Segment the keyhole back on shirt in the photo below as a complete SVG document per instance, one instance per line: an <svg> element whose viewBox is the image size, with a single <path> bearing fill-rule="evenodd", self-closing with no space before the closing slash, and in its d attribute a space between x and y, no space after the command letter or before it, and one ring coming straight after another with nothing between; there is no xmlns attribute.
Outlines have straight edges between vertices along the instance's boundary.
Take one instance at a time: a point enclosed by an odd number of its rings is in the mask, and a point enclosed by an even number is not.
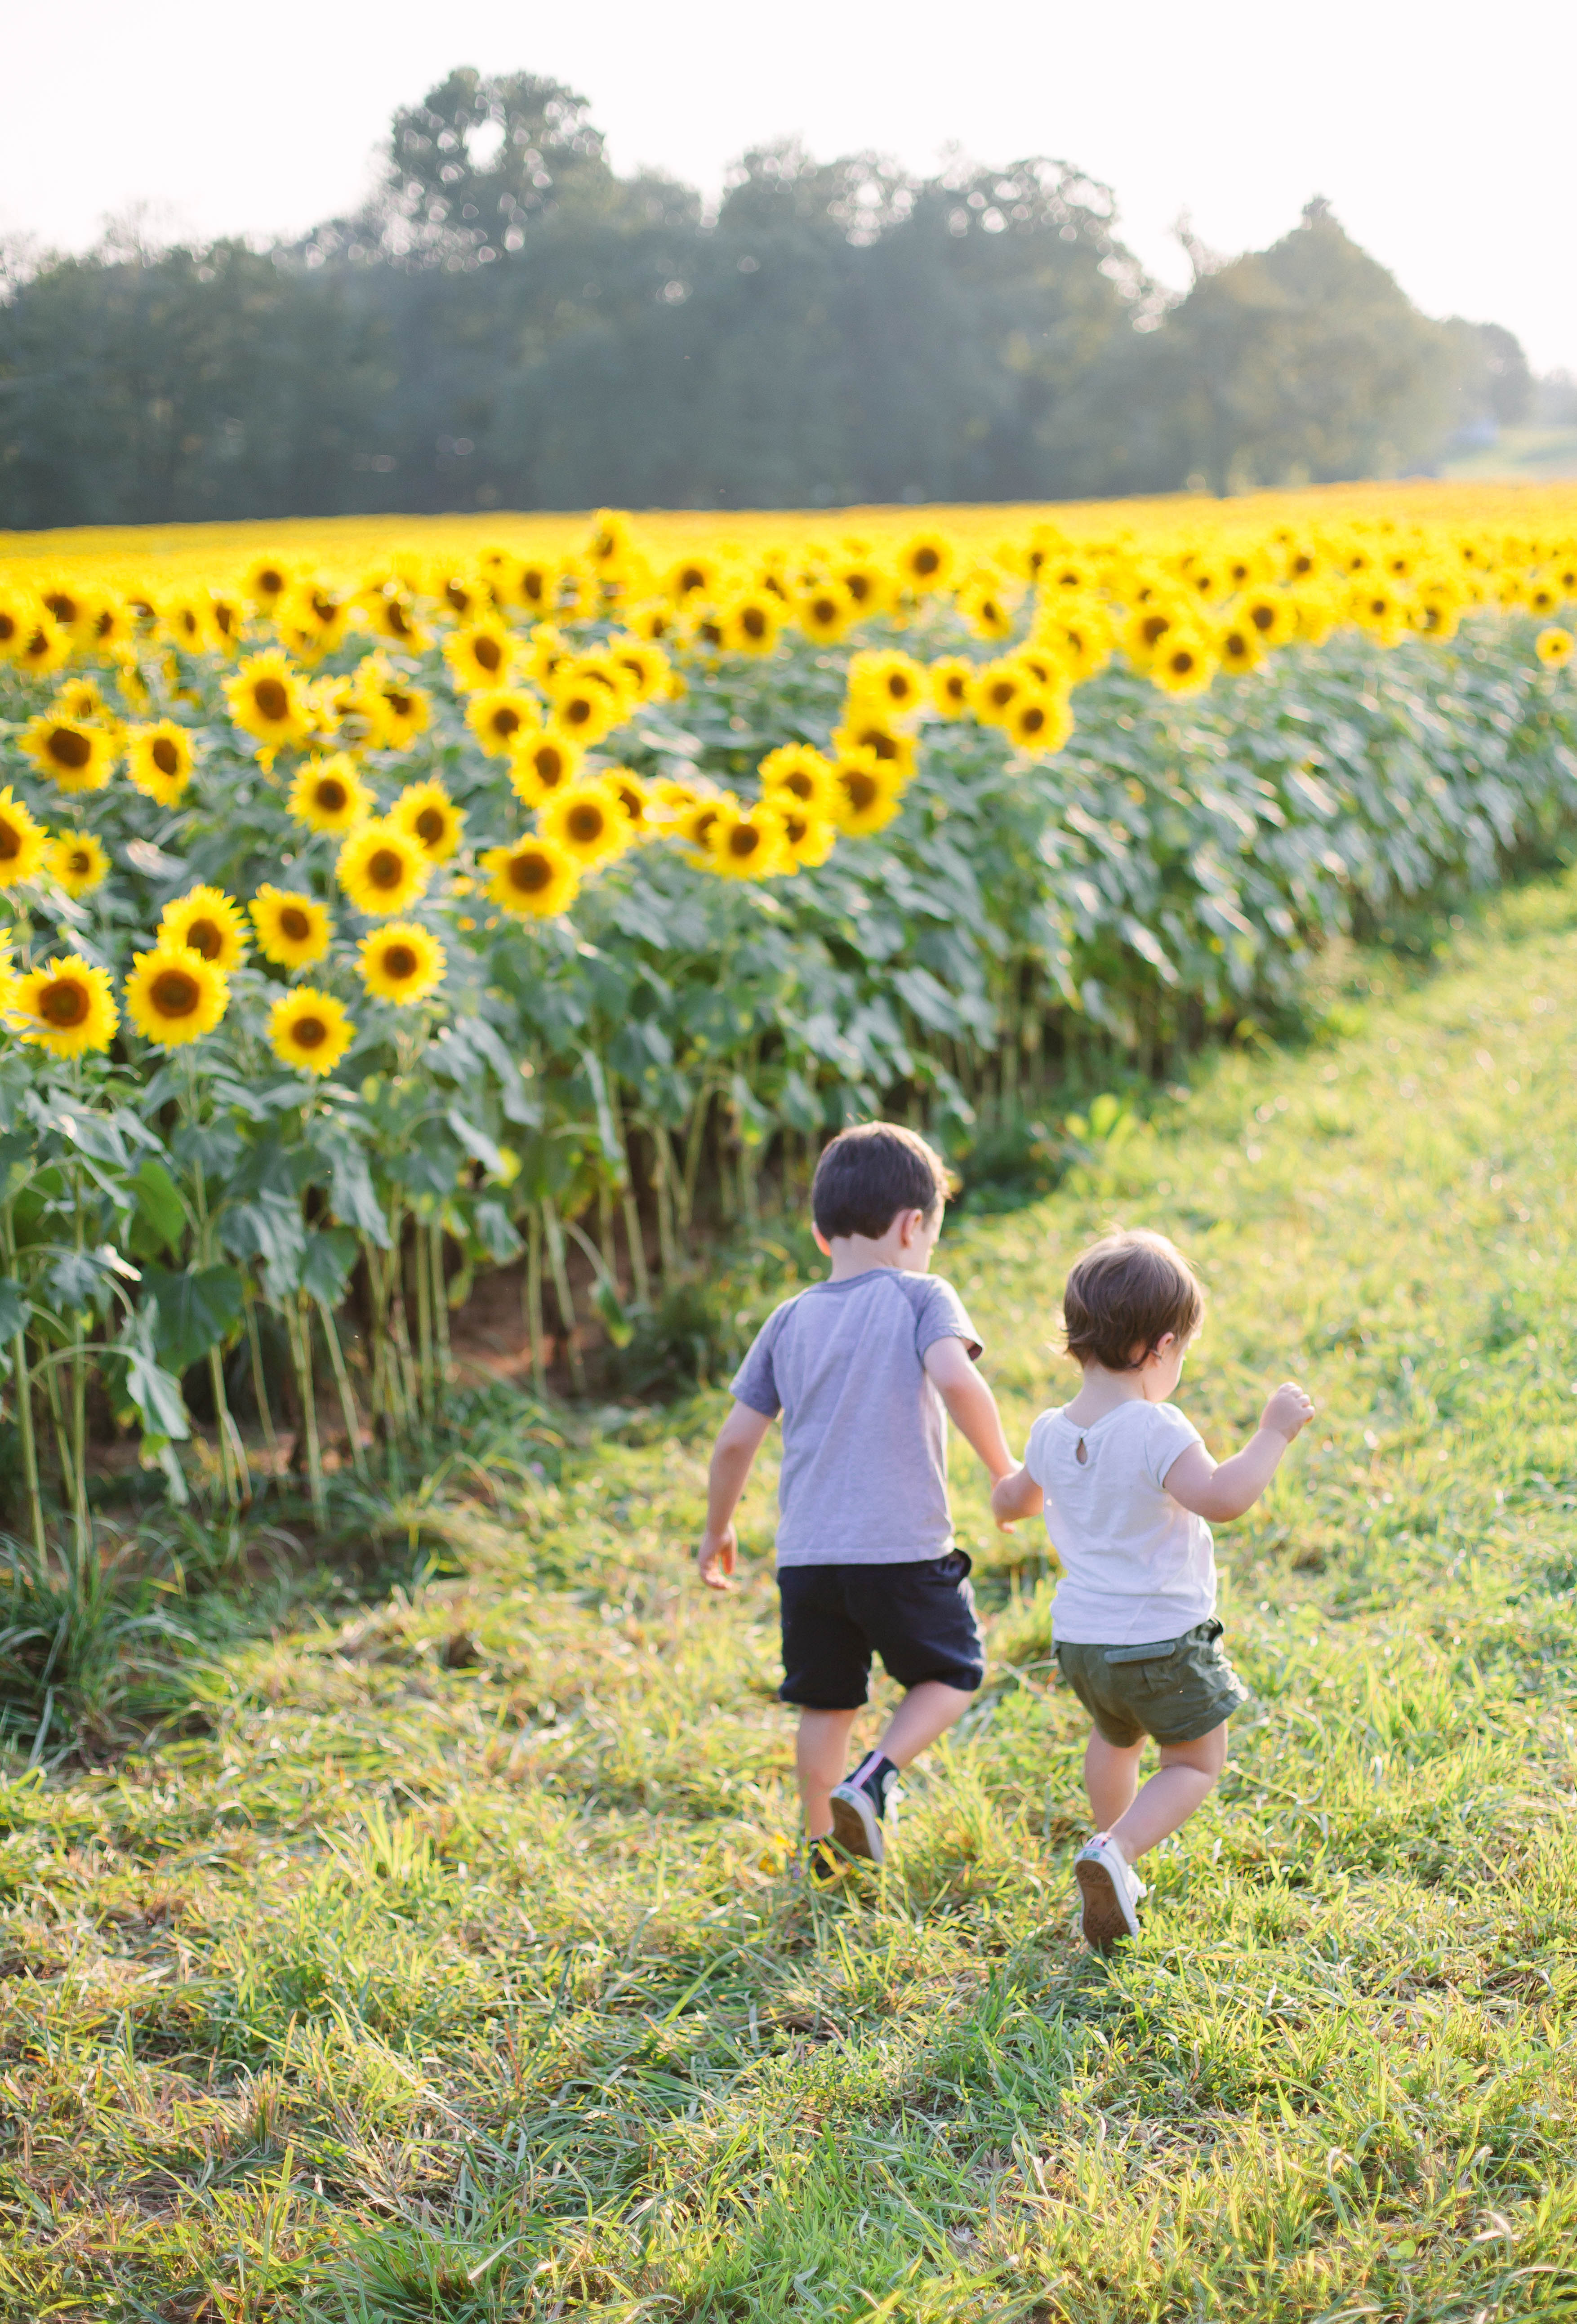
<svg viewBox="0 0 1577 2324"><path fill-rule="evenodd" d="M1076 1447L1075 1458L1081 1465L1087 1464L1088 1456L1086 1443L1084 1437L1081 1435Z"/></svg>

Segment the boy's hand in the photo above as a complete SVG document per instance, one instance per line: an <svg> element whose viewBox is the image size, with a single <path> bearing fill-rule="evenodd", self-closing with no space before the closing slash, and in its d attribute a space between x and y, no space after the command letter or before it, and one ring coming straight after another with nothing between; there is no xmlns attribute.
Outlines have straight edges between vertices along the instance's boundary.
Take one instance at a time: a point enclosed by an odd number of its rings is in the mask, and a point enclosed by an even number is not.
<svg viewBox="0 0 1577 2324"><path fill-rule="evenodd" d="M1314 1416L1314 1407L1311 1399L1297 1383L1287 1381L1279 1386L1268 1401L1261 1417L1260 1428L1280 1434L1290 1443Z"/></svg>
<svg viewBox="0 0 1577 2324"><path fill-rule="evenodd" d="M733 1580L737 1556L737 1536L734 1525L731 1522L719 1531L707 1530L697 1550L697 1566L701 1580L710 1589L720 1593L731 1592L735 1586Z"/></svg>

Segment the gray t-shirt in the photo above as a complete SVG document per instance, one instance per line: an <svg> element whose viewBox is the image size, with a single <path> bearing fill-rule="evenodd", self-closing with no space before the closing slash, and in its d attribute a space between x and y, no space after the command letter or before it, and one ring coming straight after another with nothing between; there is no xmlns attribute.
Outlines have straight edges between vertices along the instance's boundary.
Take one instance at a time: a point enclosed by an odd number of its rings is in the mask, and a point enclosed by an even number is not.
<svg viewBox="0 0 1577 2324"><path fill-rule="evenodd" d="M879 1266L854 1277L816 1284L779 1306L765 1323L731 1385L735 1399L770 1418L781 1412L783 1434L777 1554L779 1567L829 1563L892 1563L939 1557L954 1545L946 1484L946 1409L923 1366L924 1352L938 1339L958 1337L976 1359L982 1346L954 1288L944 1279Z"/></svg>

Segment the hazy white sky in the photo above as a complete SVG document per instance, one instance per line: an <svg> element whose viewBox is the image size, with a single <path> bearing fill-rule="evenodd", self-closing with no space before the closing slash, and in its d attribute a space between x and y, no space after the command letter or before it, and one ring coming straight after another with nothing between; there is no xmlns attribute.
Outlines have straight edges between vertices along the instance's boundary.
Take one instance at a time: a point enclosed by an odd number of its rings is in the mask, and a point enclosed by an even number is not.
<svg viewBox="0 0 1577 2324"><path fill-rule="evenodd" d="M1205 0L996 0L988 7L891 0L808 8L719 1L468 0L459 14L408 0L262 11L190 0L0 0L0 231L77 248L93 241L104 218L143 202L163 234L289 233L351 206L365 186L390 115L458 63L549 74L587 96L618 169L650 162L712 190L745 146L793 134L821 156L869 145L923 169L952 141L990 163L1038 152L1068 159L1115 188L1125 238L1163 281L1187 279L1171 226L1185 208L1205 243L1230 253L1275 239L1317 191L1426 311L1502 321L1520 334L1536 367L1577 366L1577 275L1571 230L1572 106L1577 80L1577 1L1326 0L1318 9Z"/></svg>

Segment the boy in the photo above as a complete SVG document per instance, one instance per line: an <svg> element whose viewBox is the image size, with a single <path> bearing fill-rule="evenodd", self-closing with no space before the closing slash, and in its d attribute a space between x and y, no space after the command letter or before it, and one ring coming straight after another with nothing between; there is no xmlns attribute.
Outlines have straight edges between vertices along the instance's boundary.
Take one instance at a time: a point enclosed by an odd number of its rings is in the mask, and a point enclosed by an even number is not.
<svg viewBox="0 0 1577 2324"><path fill-rule="evenodd" d="M883 1861L883 1822L896 1775L960 1718L983 1677L983 1648L968 1579L971 1560L954 1546L946 1489L946 1415L951 1416L996 1480L1013 1470L992 1394L973 1368L982 1346L954 1288L927 1272L941 1228L947 1181L941 1157L912 1130L879 1121L842 1132L821 1153L811 1194L816 1244L831 1263L828 1277L779 1305L766 1322L731 1386L736 1401L714 1446L699 1572L710 1588L728 1590L737 1551L733 1517L757 1450L780 1411L783 1433L777 1547L785 1672L780 1698L801 1708L796 1753L811 1877L825 1879L839 1868L828 1835L849 1855ZM866 1696L872 1652L907 1692L875 1747L844 1780L849 1736Z"/></svg>
<svg viewBox="0 0 1577 2324"><path fill-rule="evenodd" d="M1211 1523L1237 1518L1257 1501L1314 1406L1291 1381L1276 1389L1247 1448L1218 1466L1205 1451L1198 1432L1170 1401L1204 1313L1203 1289L1172 1243L1151 1232L1114 1232L1076 1259L1064 1294L1066 1351L1082 1365L1084 1384L1070 1405L1043 1412L1032 1426L1024 1466L993 1488L992 1512L1003 1525L1042 1509L1064 1571L1052 1606L1057 1665L1093 1720L1083 1771L1097 1832L1075 1859L1085 1940L1099 1951L1138 1932L1142 1885L1131 1867L1191 1815L1213 1788L1227 1761L1227 1718L1249 1698L1222 1649ZM1139 1762L1147 1735L1159 1745L1159 1768L1136 1794Z"/></svg>

